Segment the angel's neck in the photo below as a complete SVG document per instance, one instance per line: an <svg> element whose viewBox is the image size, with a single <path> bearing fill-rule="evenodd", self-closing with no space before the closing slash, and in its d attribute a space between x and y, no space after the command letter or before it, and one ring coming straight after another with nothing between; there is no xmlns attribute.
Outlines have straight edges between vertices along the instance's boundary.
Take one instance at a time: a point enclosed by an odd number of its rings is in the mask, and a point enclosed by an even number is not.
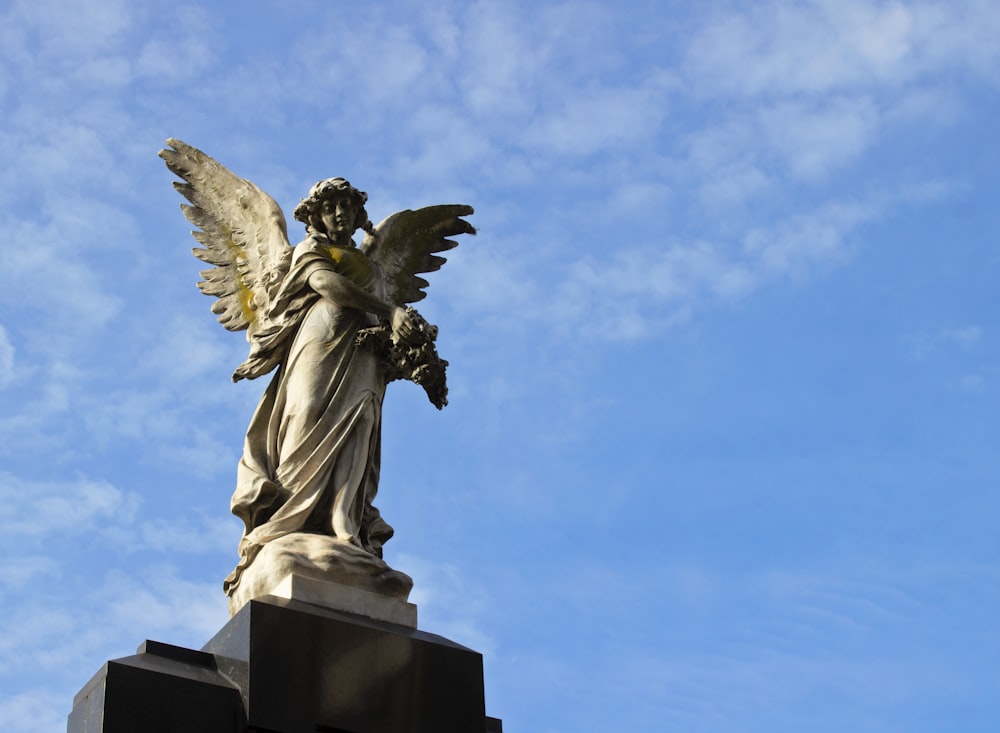
<svg viewBox="0 0 1000 733"><path fill-rule="evenodd" d="M356 248L356 244L350 236L344 235L336 238L332 237L325 233L319 232L312 232L311 235L331 246L335 246L345 248Z"/></svg>

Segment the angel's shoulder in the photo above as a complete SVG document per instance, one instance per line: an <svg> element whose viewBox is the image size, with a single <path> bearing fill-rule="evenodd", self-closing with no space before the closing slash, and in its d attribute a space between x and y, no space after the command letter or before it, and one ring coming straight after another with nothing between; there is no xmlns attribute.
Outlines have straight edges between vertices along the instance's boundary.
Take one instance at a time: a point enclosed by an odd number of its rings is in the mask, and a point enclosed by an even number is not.
<svg viewBox="0 0 1000 733"><path fill-rule="evenodd" d="M325 266L361 285L365 284L372 278L373 264L367 255L355 247L335 245L324 235L311 235L293 248L293 265L305 266L311 262L321 267Z"/></svg>
<svg viewBox="0 0 1000 733"><path fill-rule="evenodd" d="M293 264L297 263L307 256L313 257L325 257L325 251L329 244L327 238L321 235L310 234L292 248L292 260Z"/></svg>

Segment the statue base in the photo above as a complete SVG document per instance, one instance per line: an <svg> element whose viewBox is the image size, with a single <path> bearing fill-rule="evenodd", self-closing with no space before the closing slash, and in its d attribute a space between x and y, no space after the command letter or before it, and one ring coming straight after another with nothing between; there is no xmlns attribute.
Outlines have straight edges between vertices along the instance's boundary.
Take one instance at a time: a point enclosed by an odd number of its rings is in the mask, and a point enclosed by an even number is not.
<svg viewBox="0 0 1000 733"><path fill-rule="evenodd" d="M300 601L336 611L342 611L379 621L383 621L415 629L417 625L417 606L403 599L383 596L363 589L292 573L280 581L269 591L269 595L281 598Z"/></svg>
<svg viewBox="0 0 1000 733"><path fill-rule="evenodd" d="M402 626L272 596L250 601L199 651L146 641L135 656L108 662L75 698L67 733L242 733L261 730L271 733L401 733L500 733L501 721L486 717L481 654L441 637Z"/></svg>
<svg viewBox="0 0 1000 733"><path fill-rule="evenodd" d="M414 583L409 576L388 566L383 560L351 542L326 535L298 532L279 537L264 544L248 566L239 570L238 581L229 591L229 610L232 617L250 600L271 595L295 598L288 591L274 592L292 575L302 580L291 581L293 586L318 587L322 584L336 584L344 594L342 600L328 592L301 590L309 595L308 602L363 615L371 615L367 609L376 609L375 618L416 627L415 607L410 611L398 611L411 606L406 601ZM399 607L387 612L391 616L384 615L383 608ZM380 603L372 597L384 598L386 603ZM412 616L412 622L403 620ZM354 606L344 606L345 602Z"/></svg>

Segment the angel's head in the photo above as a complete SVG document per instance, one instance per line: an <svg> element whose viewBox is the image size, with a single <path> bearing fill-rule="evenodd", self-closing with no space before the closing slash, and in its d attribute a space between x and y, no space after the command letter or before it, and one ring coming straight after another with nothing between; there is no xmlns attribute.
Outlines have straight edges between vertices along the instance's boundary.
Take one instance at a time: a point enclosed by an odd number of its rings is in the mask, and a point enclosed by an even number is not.
<svg viewBox="0 0 1000 733"><path fill-rule="evenodd" d="M322 233L336 239L345 236L349 239L357 229L369 231L372 227L364 206L367 200L367 194L353 187L347 180L338 177L321 180L312 186L307 197L300 201L294 211L294 218L306 224L308 233Z"/></svg>

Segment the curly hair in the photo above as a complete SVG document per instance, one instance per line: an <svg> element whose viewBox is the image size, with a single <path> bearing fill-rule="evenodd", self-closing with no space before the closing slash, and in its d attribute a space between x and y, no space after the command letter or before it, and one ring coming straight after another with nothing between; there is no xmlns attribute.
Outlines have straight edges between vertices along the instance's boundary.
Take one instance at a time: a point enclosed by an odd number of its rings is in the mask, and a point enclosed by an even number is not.
<svg viewBox="0 0 1000 733"><path fill-rule="evenodd" d="M373 228L365 208L368 194L353 187L345 178L335 177L319 181L310 188L308 196L300 201L293 213L295 219L306 224L307 231L327 233L321 219L322 204L328 200L348 199L356 209L356 216L352 228L355 232L358 228L371 233Z"/></svg>

